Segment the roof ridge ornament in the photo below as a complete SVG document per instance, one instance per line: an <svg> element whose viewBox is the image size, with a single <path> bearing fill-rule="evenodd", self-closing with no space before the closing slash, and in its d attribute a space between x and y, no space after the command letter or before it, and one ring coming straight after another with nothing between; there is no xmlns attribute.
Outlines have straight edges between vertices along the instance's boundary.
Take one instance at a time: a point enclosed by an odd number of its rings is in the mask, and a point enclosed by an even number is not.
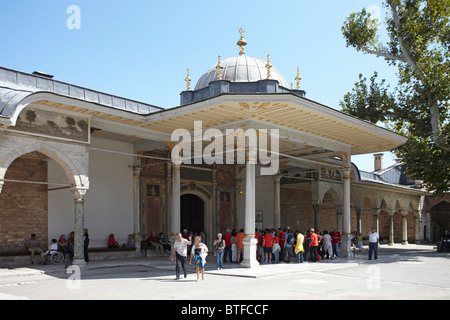
<svg viewBox="0 0 450 320"><path fill-rule="evenodd" d="M219 55L218 58L218 63L216 67L218 76L217 77L218 80L222 80L222 72L223 66L221 64L221 55Z"/></svg>
<svg viewBox="0 0 450 320"><path fill-rule="evenodd" d="M265 67L266 67L267 71L267 79L270 79L271 77L271 70L272 66L270 62L270 54L268 54L267 57L267 63Z"/></svg>
<svg viewBox="0 0 450 320"><path fill-rule="evenodd" d="M241 56L245 55L244 48L247 44L246 40L244 39L245 31L243 28L239 28L239 32L241 36L240 39L237 43L237 44L240 48L240 52L239 55Z"/></svg>
<svg viewBox="0 0 450 320"><path fill-rule="evenodd" d="M300 71L298 66L297 69L297 77L295 78L296 82L296 90L300 90L300 81L302 78L300 76Z"/></svg>
<svg viewBox="0 0 450 320"><path fill-rule="evenodd" d="M191 80L190 75L190 71L188 67L187 72L187 76L185 80L186 82L186 91L190 91L190 84Z"/></svg>

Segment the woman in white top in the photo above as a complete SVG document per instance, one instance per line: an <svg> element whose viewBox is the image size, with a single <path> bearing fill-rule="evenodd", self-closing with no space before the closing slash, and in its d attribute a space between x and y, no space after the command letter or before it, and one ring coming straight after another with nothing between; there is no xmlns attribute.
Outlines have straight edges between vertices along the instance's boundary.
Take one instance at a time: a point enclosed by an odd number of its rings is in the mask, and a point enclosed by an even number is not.
<svg viewBox="0 0 450 320"><path fill-rule="evenodd" d="M194 265L196 269L197 277L197 283L199 280L199 273L201 269L202 275L202 280L204 280L204 269L206 262L206 258L208 253L208 249L206 245L203 242L202 244L200 238L201 237L197 236L194 239L195 243L192 247L191 256L189 264L191 265L193 260L194 261Z"/></svg>

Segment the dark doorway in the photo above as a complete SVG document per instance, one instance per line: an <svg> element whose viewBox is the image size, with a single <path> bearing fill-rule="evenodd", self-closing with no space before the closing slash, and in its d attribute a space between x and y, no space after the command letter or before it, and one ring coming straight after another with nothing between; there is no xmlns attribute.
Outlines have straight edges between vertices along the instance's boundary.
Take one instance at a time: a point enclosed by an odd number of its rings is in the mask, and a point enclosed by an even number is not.
<svg viewBox="0 0 450 320"><path fill-rule="evenodd" d="M191 194L181 196L181 230L186 229L190 232L204 232L204 203L202 199L195 195Z"/></svg>

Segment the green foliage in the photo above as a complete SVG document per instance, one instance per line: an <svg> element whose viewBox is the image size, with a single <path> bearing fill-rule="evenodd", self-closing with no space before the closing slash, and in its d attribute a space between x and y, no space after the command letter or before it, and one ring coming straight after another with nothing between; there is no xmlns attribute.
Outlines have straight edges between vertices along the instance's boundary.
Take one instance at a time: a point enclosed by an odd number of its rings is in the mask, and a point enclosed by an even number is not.
<svg viewBox="0 0 450 320"><path fill-rule="evenodd" d="M450 0L386 0L385 5L387 10L386 29L390 41L384 44L379 42L377 26L371 23L371 18L364 8L360 13L352 13L343 24L342 31L348 45L359 51L385 58L388 64L398 66L398 82L396 87L392 89L386 84L385 80L377 81L377 72L370 79L370 84L361 74L352 91L346 94L341 104L342 111L374 123L383 122L391 129L410 138L407 143L393 151L403 161L407 174L411 177L422 181L425 187L438 195L450 190L450 114L449 110L450 102Z"/></svg>

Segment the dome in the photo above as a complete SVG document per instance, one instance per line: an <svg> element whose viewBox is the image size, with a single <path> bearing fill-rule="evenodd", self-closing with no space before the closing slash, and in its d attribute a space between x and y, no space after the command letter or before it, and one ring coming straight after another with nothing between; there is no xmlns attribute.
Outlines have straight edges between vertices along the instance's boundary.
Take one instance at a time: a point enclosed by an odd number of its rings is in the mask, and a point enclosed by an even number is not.
<svg viewBox="0 0 450 320"><path fill-rule="evenodd" d="M254 82L267 79L267 70L266 66L267 62L257 58L240 55L242 56L229 58L221 62L222 68L222 80L227 80L233 82ZM212 81L218 80L217 63L201 76L195 88L197 90L207 87ZM287 88L289 87L284 77L273 67L271 69L271 75L270 79L278 81L280 86Z"/></svg>

